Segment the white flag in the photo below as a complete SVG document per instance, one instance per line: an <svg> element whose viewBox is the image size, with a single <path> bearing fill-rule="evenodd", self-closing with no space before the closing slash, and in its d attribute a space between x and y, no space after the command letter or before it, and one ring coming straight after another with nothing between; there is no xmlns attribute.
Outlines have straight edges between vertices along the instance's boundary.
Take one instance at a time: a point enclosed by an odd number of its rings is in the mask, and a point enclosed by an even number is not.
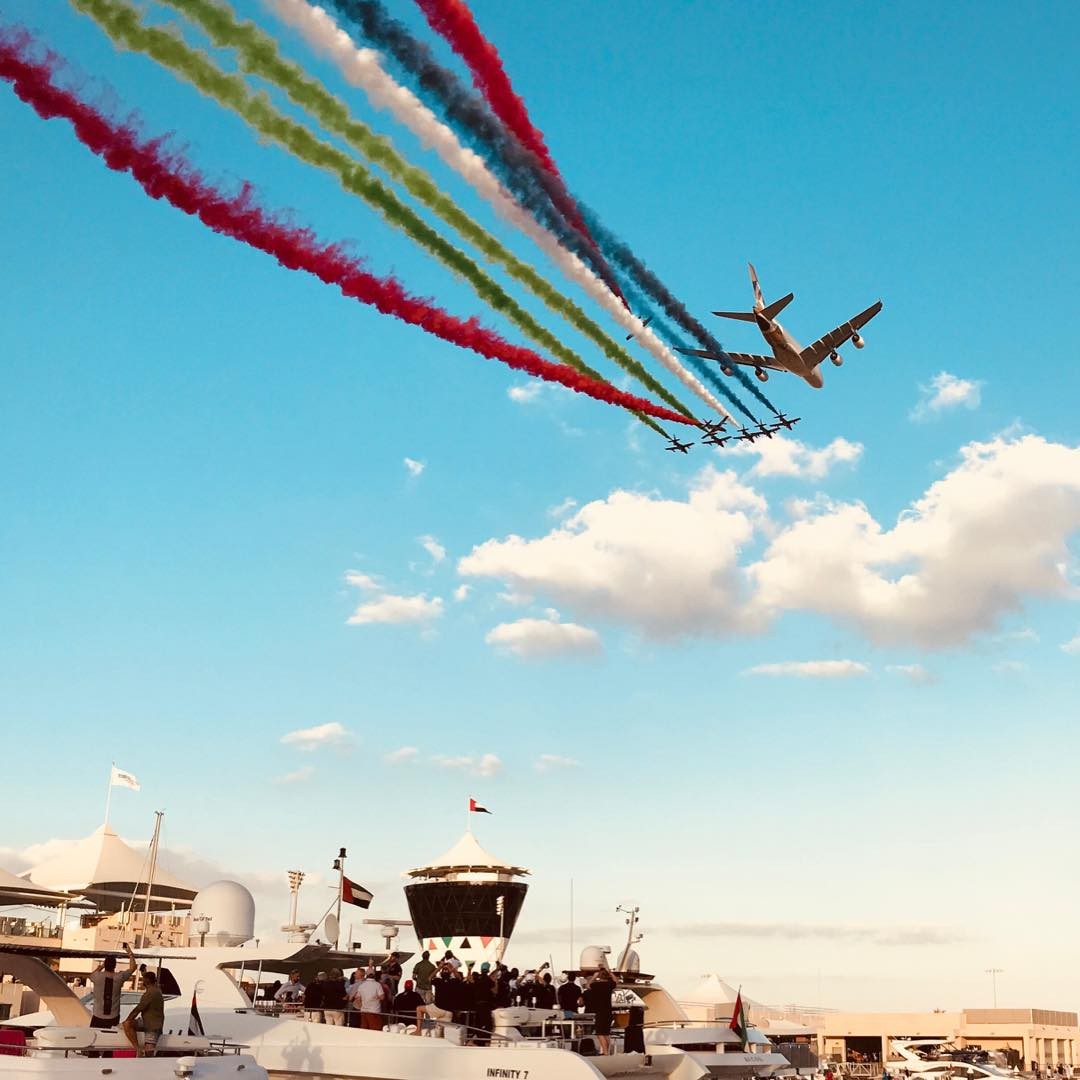
<svg viewBox="0 0 1080 1080"><path fill-rule="evenodd" d="M114 764L111 771L110 787L120 786L128 788L136 791L140 791L140 785L135 776L129 772L118 769Z"/></svg>

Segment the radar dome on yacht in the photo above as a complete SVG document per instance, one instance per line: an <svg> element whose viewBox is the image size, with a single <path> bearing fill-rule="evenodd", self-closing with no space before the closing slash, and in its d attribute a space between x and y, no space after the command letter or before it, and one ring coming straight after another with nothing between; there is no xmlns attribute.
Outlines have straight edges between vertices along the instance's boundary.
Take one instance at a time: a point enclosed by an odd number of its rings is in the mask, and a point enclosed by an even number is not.
<svg viewBox="0 0 1080 1080"><path fill-rule="evenodd" d="M582 950L580 961L580 969L583 971L595 971L599 969L605 961L606 956L611 952L610 947L588 946Z"/></svg>
<svg viewBox="0 0 1080 1080"><path fill-rule="evenodd" d="M630 949L626 955L626 958L623 964L623 969L627 972L636 973L640 973L640 957L636 950Z"/></svg>
<svg viewBox="0 0 1080 1080"><path fill-rule="evenodd" d="M237 881L219 880L205 887L197 894L192 902L191 912L193 925L198 918L204 917L210 920L204 943L210 945L225 946L238 945L254 937L255 902L249 890ZM192 931L193 944L198 943L200 936Z"/></svg>

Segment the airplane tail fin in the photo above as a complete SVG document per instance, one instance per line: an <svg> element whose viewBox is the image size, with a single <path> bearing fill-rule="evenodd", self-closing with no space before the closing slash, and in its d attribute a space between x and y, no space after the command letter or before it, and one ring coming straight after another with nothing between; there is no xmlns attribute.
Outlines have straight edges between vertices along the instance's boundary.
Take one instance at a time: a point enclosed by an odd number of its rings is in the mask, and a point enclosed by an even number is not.
<svg viewBox="0 0 1080 1080"><path fill-rule="evenodd" d="M757 311L764 309L765 304L759 283L756 270L752 263L748 263L751 282L753 287L755 299L754 309Z"/></svg>
<svg viewBox="0 0 1080 1080"><path fill-rule="evenodd" d="M742 321L753 322L758 321L758 316L762 315L770 321L794 299L794 294L790 293L766 307L753 263L749 264L750 276L754 291L755 299L754 309L749 312L714 311L713 314L719 317Z"/></svg>
<svg viewBox="0 0 1080 1080"><path fill-rule="evenodd" d="M789 293L784 297L763 308L762 314L771 320L789 304L794 298L794 293Z"/></svg>

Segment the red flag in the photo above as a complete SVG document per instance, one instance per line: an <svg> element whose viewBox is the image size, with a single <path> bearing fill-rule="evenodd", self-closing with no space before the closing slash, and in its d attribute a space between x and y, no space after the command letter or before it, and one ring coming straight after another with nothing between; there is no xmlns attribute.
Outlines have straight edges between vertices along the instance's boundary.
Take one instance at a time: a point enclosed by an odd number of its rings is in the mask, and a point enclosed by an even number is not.
<svg viewBox="0 0 1080 1080"><path fill-rule="evenodd" d="M744 1008L741 997L741 988L737 994L737 998L735 1003L731 1020L729 1024L729 1029L736 1033L739 1037L744 1051L748 1048L748 1027Z"/></svg>
<svg viewBox="0 0 1080 1080"><path fill-rule="evenodd" d="M492 812L481 805L473 798L470 798L469 803L469 812L474 813L480 813L491 814Z"/></svg>
<svg viewBox="0 0 1080 1080"><path fill-rule="evenodd" d="M341 898L343 902L364 908L368 908L373 898L373 894L362 886L343 876Z"/></svg>

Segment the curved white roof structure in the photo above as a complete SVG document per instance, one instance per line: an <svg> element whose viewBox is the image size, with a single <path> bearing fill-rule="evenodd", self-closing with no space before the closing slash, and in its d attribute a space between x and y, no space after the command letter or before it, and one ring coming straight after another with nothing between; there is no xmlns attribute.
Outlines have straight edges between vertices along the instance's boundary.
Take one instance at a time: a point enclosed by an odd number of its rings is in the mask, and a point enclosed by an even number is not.
<svg viewBox="0 0 1080 1080"><path fill-rule="evenodd" d="M131 902L133 891L136 904L145 902L148 858L127 844L107 825L103 825L86 838L77 842L67 851L32 868L28 874L31 884L45 888L81 894L92 900L101 911L114 911ZM159 864L155 871L151 899L151 908L188 907L198 891L171 874Z"/></svg>
<svg viewBox="0 0 1080 1080"><path fill-rule="evenodd" d="M716 974L704 975L701 980L687 996L685 1000L696 1003L711 1004L727 1004L735 1002L738 991ZM749 1004L749 999L744 997L744 1004Z"/></svg>
<svg viewBox="0 0 1080 1080"><path fill-rule="evenodd" d="M481 847L471 831L467 831L454 846L429 865L413 869L407 872L409 877L443 878L456 874L477 872L502 876L523 876L531 873L526 868L514 866L492 856Z"/></svg>
<svg viewBox="0 0 1080 1080"><path fill-rule="evenodd" d="M35 884L0 867L0 906L59 906L74 898L66 892L58 892Z"/></svg>

